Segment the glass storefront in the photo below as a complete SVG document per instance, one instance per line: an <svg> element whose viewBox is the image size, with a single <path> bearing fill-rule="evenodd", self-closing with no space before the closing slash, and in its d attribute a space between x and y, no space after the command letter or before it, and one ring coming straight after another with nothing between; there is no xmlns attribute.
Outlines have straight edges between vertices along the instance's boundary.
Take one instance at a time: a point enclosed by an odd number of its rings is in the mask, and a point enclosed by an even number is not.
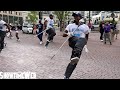
<svg viewBox="0 0 120 90"><path fill-rule="evenodd" d="M9 23L12 23L13 25L14 21L13 16L9 16Z"/></svg>
<svg viewBox="0 0 120 90"><path fill-rule="evenodd" d="M19 24L22 25L23 23L23 17L19 17L15 16L4 15L0 14L0 18L1 16L3 20L7 23L15 24Z"/></svg>
<svg viewBox="0 0 120 90"><path fill-rule="evenodd" d="M2 14L0 14L0 18L2 19Z"/></svg>
<svg viewBox="0 0 120 90"><path fill-rule="evenodd" d="M23 17L19 17L19 24L22 25L23 23Z"/></svg>
<svg viewBox="0 0 120 90"><path fill-rule="evenodd" d="M8 16L7 15L3 15L3 19L7 24L8 22Z"/></svg>
<svg viewBox="0 0 120 90"><path fill-rule="evenodd" d="M18 17L14 16L14 23L17 24L18 24Z"/></svg>

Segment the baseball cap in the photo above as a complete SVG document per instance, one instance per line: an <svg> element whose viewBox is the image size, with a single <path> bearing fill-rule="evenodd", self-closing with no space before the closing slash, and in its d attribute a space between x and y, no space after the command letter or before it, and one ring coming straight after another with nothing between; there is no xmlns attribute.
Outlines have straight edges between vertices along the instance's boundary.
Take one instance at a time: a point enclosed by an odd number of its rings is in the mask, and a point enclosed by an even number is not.
<svg viewBox="0 0 120 90"><path fill-rule="evenodd" d="M51 16L53 16L53 14L48 15Z"/></svg>
<svg viewBox="0 0 120 90"><path fill-rule="evenodd" d="M78 16L77 17L83 18L81 14L79 13L73 13L72 16L74 17Z"/></svg>

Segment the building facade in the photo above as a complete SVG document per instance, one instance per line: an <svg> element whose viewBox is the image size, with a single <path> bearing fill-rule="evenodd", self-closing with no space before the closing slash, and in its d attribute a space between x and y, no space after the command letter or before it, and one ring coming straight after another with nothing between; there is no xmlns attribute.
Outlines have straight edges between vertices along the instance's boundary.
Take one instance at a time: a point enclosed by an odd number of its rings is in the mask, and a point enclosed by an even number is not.
<svg viewBox="0 0 120 90"><path fill-rule="evenodd" d="M0 11L0 17L7 23L15 24L19 24L22 25L23 21L22 11Z"/></svg>
<svg viewBox="0 0 120 90"><path fill-rule="evenodd" d="M22 11L23 21L23 23L27 22L31 23L29 21L28 13L30 13L30 11ZM38 23L39 19L39 13L37 16L37 21L35 22L32 23Z"/></svg>
<svg viewBox="0 0 120 90"><path fill-rule="evenodd" d="M39 21L39 18L42 17L42 24L46 18L49 17L49 14L52 14L52 11L42 11L42 16L39 16L39 14L38 15L37 14L38 19L36 23L40 22ZM28 22L29 16L28 18L28 13L30 13L30 11L22 11L23 17L23 22ZM39 10L38 12L39 13Z"/></svg>
<svg viewBox="0 0 120 90"><path fill-rule="evenodd" d="M102 11L90 11L90 17L93 18L91 17L97 15ZM89 11L84 11L84 18L89 18Z"/></svg>
<svg viewBox="0 0 120 90"><path fill-rule="evenodd" d="M23 18L23 22L26 22L28 18L28 15L29 11L23 11L22 14Z"/></svg>

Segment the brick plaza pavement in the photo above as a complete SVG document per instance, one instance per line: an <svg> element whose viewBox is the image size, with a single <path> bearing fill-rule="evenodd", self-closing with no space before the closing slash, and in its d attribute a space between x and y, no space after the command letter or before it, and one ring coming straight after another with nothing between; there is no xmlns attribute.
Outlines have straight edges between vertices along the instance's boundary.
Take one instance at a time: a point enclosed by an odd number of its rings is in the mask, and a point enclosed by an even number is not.
<svg viewBox="0 0 120 90"><path fill-rule="evenodd" d="M68 47L68 46L67 42L64 46L56 56L51 60L50 59L55 52L60 46L64 41L66 38L61 37L60 35L61 33L57 34L57 35L54 40L54 42L49 45L48 49L45 48L44 45L39 45L39 40L32 35L28 34L22 34L22 32L20 32L20 36L21 42L17 42L15 38L15 37L11 40L7 38L5 40L7 43L7 45L0 55L0 71L7 72L27 71L36 72L38 80L39 79L63 79L64 77L64 73L67 66L68 65L72 49ZM88 43L89 54L83 51L83 52L78 64L71 77L71 79L119 79L120 77L120 36L118 36L118 40L115 40L115 42L113 42L113 45L109 45L109 43L106 45L103 44L99 39L99 33L91 33L90 36ZM44 40L45 42L46 38L44 35Z"/></svg>

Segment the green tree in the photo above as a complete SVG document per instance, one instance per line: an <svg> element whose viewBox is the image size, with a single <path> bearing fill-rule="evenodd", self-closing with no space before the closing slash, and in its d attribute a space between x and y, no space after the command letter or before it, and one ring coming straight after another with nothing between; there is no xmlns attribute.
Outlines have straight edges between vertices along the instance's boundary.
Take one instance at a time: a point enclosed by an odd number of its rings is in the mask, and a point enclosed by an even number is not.
<svg viewBox="0 0 120 90"><path fill-rule="evenodd" d="M37 22L38 19L37 14L38 16L38 11L30 11L30 13L28 13L28 20L30 23L34 23Z"/></svg>
<svg viewBox="0 0 120 90"><path fill-rule="evenodd" d="M53 14L55 14L59 20L60 24L60 31L62 31L62 24L63 26L63 30L64 28L64 24L67 19L67 18L69 15L70 11L54 11Z"/></svg>

